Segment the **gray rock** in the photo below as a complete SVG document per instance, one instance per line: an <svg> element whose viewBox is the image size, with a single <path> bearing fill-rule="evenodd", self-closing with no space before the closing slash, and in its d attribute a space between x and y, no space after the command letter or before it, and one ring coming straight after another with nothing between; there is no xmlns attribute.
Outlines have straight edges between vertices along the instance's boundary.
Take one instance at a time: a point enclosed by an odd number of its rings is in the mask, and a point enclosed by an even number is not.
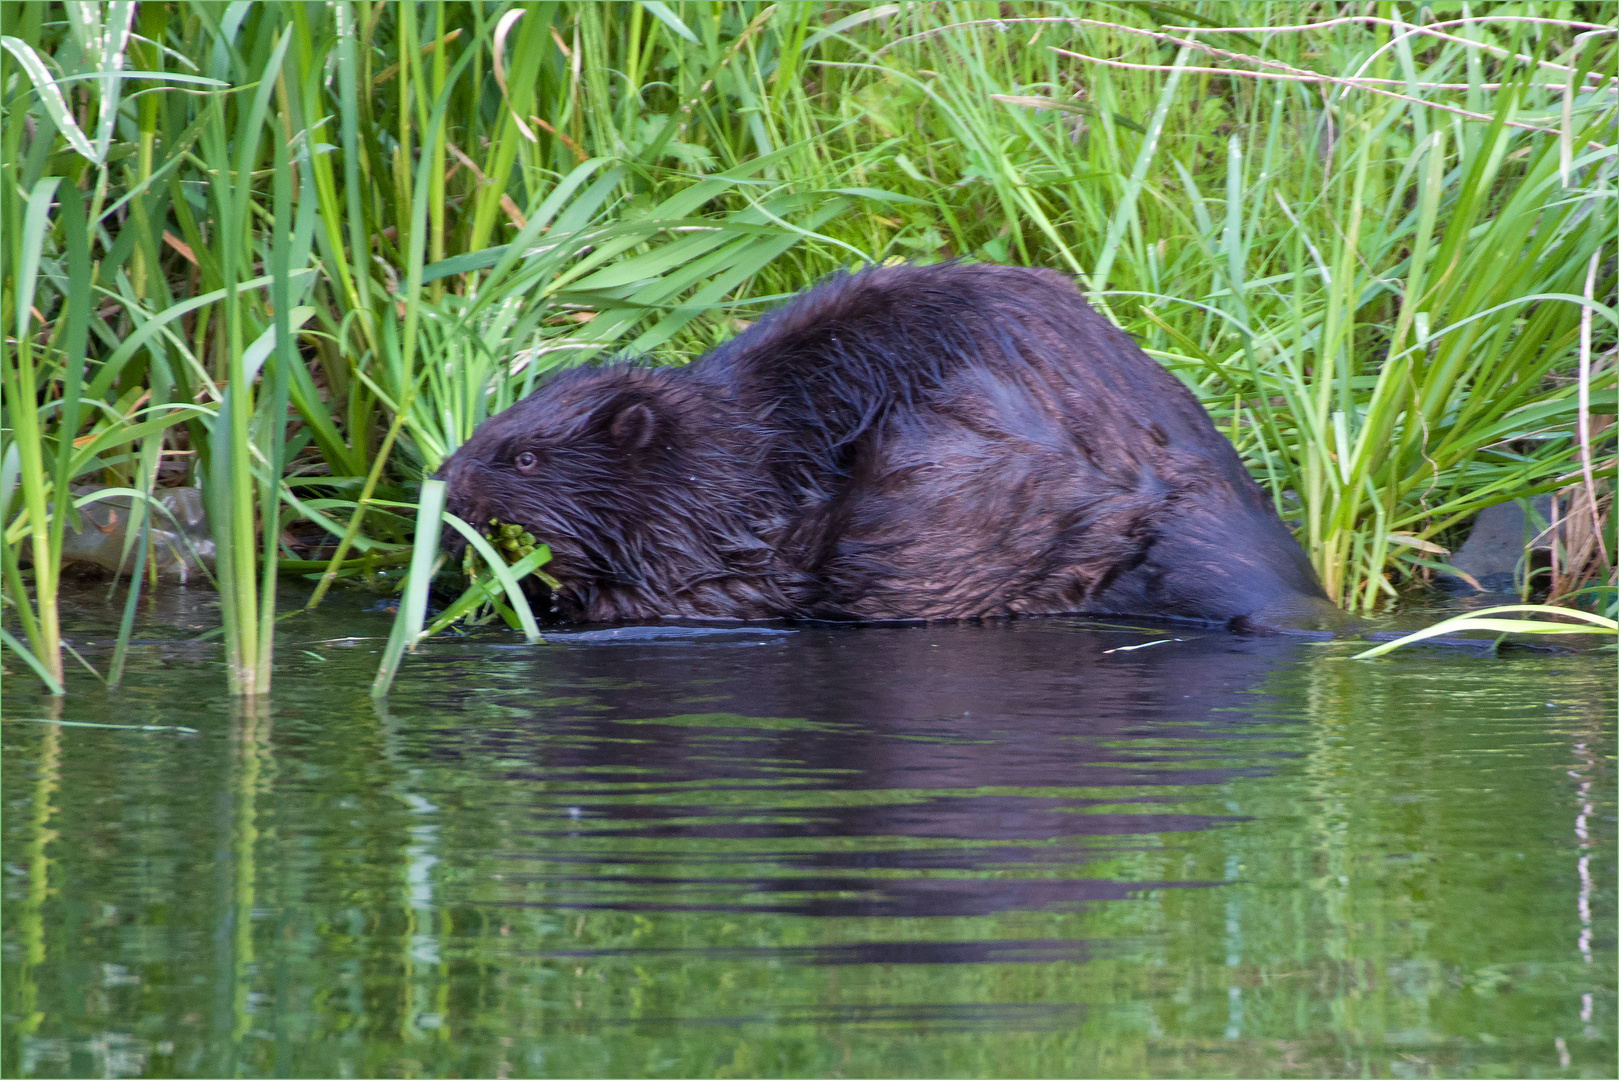
<svg viewBox="0 0 1619 1080"><path fill-rule="evenodd" d="M152 513L150 562L159 577L184 582L214 562L214 545L198 488L159 488L154 495L161 508ZM81 528L64 530L62 556L64 562L89 562L114 572L128 573L134 569L135 547L140 541L139 528L129 537L132 497L126 494L108 495L77 507ZM104 489L92 485L72 489L76 501ZM126 559L126 537L131 543Z"/></svg>

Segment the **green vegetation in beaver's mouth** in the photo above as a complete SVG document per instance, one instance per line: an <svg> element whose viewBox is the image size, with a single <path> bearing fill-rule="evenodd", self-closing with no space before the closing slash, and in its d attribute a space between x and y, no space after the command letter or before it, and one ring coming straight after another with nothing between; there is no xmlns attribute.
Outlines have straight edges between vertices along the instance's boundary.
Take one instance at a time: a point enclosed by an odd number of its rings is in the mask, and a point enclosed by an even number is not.
<svg viewBox="0 0 1619 1080"><path fill-rule="evenodd" d="M520 526L490 519L488 532L481 532L454 515L445 513L446 485L439 479L425 480L417 507L416 536L427 540L415 544L409 572L400 586L400 599L389 639L372 685L372 697L386 696L406 651L413 651L423 639L459 623L464 626L483 625L498 617L532 643L542 642L536 621L520 582L532 573L553 590L561 585L539 568L551 558L548 546L534 544L534 537ZM438 614L430 625L426 624L432 582L445 561L437 552L439 535L445 525L460 533L467 545L461 562L467 583L464 591Z"/></svg>
<svg viewBox="0 0 1619 1080"><path fill-rule="evenodd" d="M490 518L488 531L484 534L491 544L505 559L508 564L514 564L535 550L536 542L532 534L518 524L502 523L496 518ZM483 562L475 549L470 546L464 552L462 566L463 572L470 578L476 578L483 569ZM534 573L544 577L543 573L536 569Z"/></svg>

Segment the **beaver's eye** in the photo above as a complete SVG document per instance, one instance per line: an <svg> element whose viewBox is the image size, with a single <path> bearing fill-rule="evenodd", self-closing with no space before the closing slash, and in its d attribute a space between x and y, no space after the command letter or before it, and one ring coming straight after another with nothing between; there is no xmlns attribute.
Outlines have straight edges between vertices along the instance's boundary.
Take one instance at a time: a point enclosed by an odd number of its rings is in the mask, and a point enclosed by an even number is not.
<svg viewBox="0 0 1619 1080"><path fill-rule="evenodd" d="M538 460L535 454L531 452L525 451L516 456L514 460L515 467L519 470L527 472L536 467Z"/></svg>

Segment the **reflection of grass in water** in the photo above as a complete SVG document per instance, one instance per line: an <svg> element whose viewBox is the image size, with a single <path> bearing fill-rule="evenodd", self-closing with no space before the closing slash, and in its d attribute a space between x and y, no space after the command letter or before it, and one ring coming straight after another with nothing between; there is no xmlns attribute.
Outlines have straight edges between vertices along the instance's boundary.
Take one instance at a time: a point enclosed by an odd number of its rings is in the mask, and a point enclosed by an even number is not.
<svg viewBox="0 0 1619 1080"><path fill-rule="evenodd" d="M620 719L615 722L632 725L641 724L704 728L740 728L773 731L794 730L832 732L849 730L851 724L818 722L799 718L778 718L743 716L728 713L679 715L640 719Z"/></svg>
<svg viewBox="0 0 1619 1080"><path fill-rule="evenodd" d="M1211 15L1242 33L1176 31L1159 9L1047 5L1035 19L940 5L845 13L817 4L695 10L570 4L490 21L480 8L252 6L226 29L208 8L140 6L130 38L84 34L24 7L7 28L43 60L25 71L15 51L0 58L28 124L7 124L0 155L17 180L0 193L20 240L8 253L5 450L18 467L7 494L4 586L20 629L10 645L61 678L54 598L62 516L46 509L56 491L90 478L148 491L163 462L207 473L236 690L269 685L273 567L329 564L327 580L366 569L347 554L400 558L413 528L391 510L489 415L528 391L546 371L618 349L686 360L734 333L761 306L852 260L957 257L1062 267L1197 392L1297 529L1330 593L1365 611L1439 560L1455 529L1483 504L1575 483L1581 500L1563 558L1601 568L1612 475L1600 401L1612 388L1612 276L1597 247L1613 228L1609 183L1614 37L1553 19L1534 24L1535 60L1511 60L1526 30L1490 12L1441 28L1352 19L1294 34L1264 27L1271 10L1227 4ZM50 79L91 74L62 88L75 107L55 106ZM32 586L16 560L20 544L36 549Z"/></svg>

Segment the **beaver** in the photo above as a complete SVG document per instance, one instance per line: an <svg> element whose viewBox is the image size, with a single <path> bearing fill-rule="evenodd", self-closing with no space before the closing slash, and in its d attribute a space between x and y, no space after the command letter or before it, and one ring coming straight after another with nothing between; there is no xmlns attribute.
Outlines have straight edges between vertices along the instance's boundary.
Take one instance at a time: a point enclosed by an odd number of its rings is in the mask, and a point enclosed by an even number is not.
<svg viewBox="0 0 1619 1080"><path fill-rule="evenodd" d="M1084 302L1071 280L1052 270L948 263L888 266L834 275L684 368L622 363L564 371L482 426L442 466L450 511L471 523L518 523L551 548L549 614L560 621L620 622L675 617L722 619L938 620L1057 613L1104 613L1189 619L1251 629L1329 621L1336 613L1303 552L1237 455L1187 388Z"/></svg>

